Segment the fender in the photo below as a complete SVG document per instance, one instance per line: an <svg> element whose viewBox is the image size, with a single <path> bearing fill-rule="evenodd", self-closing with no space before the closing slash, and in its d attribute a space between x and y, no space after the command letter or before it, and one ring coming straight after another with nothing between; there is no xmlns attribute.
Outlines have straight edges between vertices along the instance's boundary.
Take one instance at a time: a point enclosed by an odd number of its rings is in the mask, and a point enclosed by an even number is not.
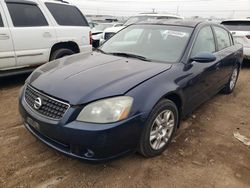
<svg viewBox="0 0 250 188"><path fill-rule="evenodd" d="M132 97L134 97L135 102L131 110L131 115L134 115L140 113L145 113L146 116L160 100L167 97L168 96L173 94L179 97L181 101L181 106L179 110L180 110L181 113L183 107L185 103L185 98L182 90L180 85L177 84L181 82L176 82L172 79L175 78L172 76L174 71L171 71L172 67L171 69L160 74L141 84L133 89L127 93L125 94Z"/></svg>

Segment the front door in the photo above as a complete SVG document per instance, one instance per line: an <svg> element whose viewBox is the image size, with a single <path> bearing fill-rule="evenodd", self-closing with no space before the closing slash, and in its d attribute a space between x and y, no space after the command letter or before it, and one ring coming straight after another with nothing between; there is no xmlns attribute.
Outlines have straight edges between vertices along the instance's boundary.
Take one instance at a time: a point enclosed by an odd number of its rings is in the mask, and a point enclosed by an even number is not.
<svg viewBox="0 0 250 188"><path fill-rule="evenodd" d="M11 34L7 24L3 10L0 3L0 70L4 70L12 68L16 65L15 54L13 45L12 40Z"/></svg>
<svg viewBox="0 0 250 188"><path fill-rule="evenodd" d="M207 52L212 53L216 56L216 60L212 62L207 63L203 63L192 61L194 62L189 62L186 66L185 70L187 75L189 75L188 82L185 88L184 87L185 96L190 96L186 99L187 103L187 106L191 106L190 111L198 106L209 98L214 95L218 86L218 78L220 69L219 67L221 62L220 53L216 52L216 48L214 36L212 30L210 26L206 26L201 28L195 40L194 45L191 51L190 58L195 56L202 52Z"/></svg>
<svg viewBox="0 0 250 188"><path fill-rule="evenodd" d="M8 21L13 25L9 28L13 37L14 46L17 58L17 66L35 65L47 62L49 59L50 49L56 40L56 34L54 28L51 26L49 26L49 21L45 17L39 5L30 1L25 3L12 1L8 1L6 4L6 11L11 19Z"/></svg>

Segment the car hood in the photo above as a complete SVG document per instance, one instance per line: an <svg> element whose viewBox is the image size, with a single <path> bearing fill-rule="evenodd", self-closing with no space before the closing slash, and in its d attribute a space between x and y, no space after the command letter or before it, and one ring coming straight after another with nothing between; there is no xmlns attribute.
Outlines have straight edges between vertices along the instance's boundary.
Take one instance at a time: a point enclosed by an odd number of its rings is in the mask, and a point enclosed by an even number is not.
<svg viewBox="0 0 250 188"><path fill-rule="evenodd" d="M40 67L33 72L26 82L38 90L49 95L68 102L73 105L77 105L87 103L94 100L114 96L123 95L132 88L149 79L171 68L170 64L147 62L130 58L126 58L93 52L94 53L80 54L63 58L46 64Z"/></svg>

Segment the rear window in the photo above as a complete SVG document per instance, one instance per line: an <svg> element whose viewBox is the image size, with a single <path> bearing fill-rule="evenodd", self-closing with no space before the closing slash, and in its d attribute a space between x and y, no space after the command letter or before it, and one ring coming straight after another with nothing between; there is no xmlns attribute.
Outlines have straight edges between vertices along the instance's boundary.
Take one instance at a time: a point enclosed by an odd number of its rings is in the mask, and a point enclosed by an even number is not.
<svg viewBox="0 0 250 188"><path fill-rule="evenodd" d="M214 30L217 38L218 44L218 49L221 50L222 50L230 46L231 46L231 42L229 36L230 36L228 32L228 31L225 30L225 29L218 27L214 27Z"/></svg>
<svg viewBox="0 0 250 188"><path fill-rule="evenodd" d="M85 18L82 14L79 9L74 6L58 4L54 3L45 3L47 7L55 19L58 24L64 26L88 26L88 24Z"/></svg>
<svg viewBox="0 0 250 188"><path fill-rule="evenodd" d="M47 26L48 24L43 14L38 6L34 4L30 4L14 3L7 3L7 5L10 15L12 19L13 25L16 27L30 27Z"/></svg>
<svg viewBox="0 0 250 188"><path fill-rule="evenodd" d="M222 22L221 24L228 28L231 31L250 31L250 21L224 21L226 22Z"/></svg>
<svg viewBox="0 0 250 188"><path fill-rule="evenodd" d="M1 12L0 14L0 27L4 27L3 22L1 15Z"/></svg>

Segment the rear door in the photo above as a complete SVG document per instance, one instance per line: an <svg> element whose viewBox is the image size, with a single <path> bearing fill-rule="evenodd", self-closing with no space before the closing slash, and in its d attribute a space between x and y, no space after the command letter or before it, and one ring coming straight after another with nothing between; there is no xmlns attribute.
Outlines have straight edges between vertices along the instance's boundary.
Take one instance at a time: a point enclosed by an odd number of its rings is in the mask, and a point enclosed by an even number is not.
<svg viewBox="0 0 250 188"><path fill-rule="evenodd" d="M81 52L86 51L84 52L88 52L92 50L92 46L89 44L91 43L90 38L91 37L90 28L87 21L81 11L76 7L72 5L53 2L46 2L45 4L54 22L57 35L59 41L73 41L77 43L79 47Z"/></svg>
<svg viewBox="0 0 250 188"><path fill-rule="evenodd" d="M219 86L223 86L223 84L227 83L229 79L232 72L232 71L234 64L235 66L237 53L234 44L233 46L233 41L229 32L225 29L221 27L217 26L213 26L218 46L217 45L218 51L218 52L222 60L219 66L220 71L218 82L221 85Z"/></svg>
<svg viewBox="0 0 250 188"><path fill-rule="evenodd" d="M7 22L5 18L5 15L1 6L1 1L0 4L0 70L7 69L15 67L16 63L15 56L14 48L13 46L11 34L7 24Z"/></svg>
<svg viewBox="0 0 250 188"><path fill-rule="evenodd" d="M32 1L21 1L5 0L6 4L6 12L9 16L10 29L13 39L14 46L17 58L17 65L20 66L35 65L47 62L49 59L50 49L56 40L56 35L53 27L49 25L49 20L46 19L44 14L41 9L40 5Z"/></svg>

